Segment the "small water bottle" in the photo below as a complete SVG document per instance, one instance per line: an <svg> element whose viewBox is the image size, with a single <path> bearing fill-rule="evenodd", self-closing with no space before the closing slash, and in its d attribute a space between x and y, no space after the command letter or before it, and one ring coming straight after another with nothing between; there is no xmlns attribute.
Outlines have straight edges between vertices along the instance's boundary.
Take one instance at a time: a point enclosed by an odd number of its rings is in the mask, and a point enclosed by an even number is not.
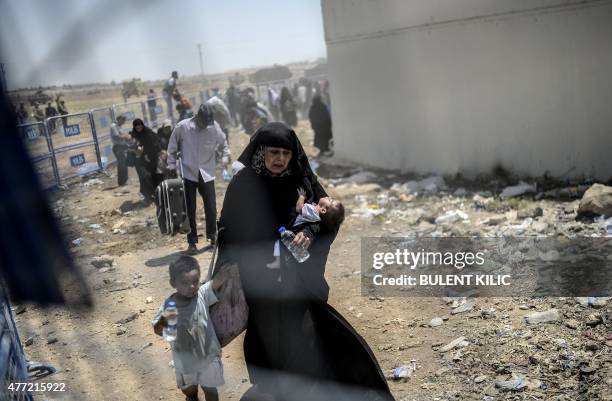
<svg viewBox="0 0 612 401"><path fill-rule="evenodd" d="M296 246L292 243L295 237L295 234L284 227L280 227L278 230L281 236L281 241L285 246L292 254L299 263L306 261L310 256L308 251L304 247L300 246Z"/></svg>
<svg viewBox="0 0 612 401"><path fill-rule="evenodd" d="M178 320L176 302L172 300L167 300L165 307L165 311L170 313L174 313L174 316L170 318L166 318L167 325L163 329L163 336L166 341L171 342L175 341L177 336L177 326Z"/></svg>
<svg viewBox="0 0 612 401"><path fill-rule="evenodd" d="M229 172L227 168L223 168L222 175L224 181L229 182L232 178L232 176L230 172Z"/></svg>

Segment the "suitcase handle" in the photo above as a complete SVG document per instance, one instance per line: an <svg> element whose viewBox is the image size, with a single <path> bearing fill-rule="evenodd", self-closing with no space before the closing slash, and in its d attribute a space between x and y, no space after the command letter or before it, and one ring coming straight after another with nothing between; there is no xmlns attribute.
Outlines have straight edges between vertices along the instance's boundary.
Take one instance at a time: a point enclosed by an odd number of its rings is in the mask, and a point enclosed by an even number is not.
<svg viewBox="0 0 612 401"><path fill-rule="evenodd" d="M179 177L182 181L183 180L184 174L183 169L182 162L181 151L177 152L177 162L178 168L176 169L177 171L178 179Z"/></svg>

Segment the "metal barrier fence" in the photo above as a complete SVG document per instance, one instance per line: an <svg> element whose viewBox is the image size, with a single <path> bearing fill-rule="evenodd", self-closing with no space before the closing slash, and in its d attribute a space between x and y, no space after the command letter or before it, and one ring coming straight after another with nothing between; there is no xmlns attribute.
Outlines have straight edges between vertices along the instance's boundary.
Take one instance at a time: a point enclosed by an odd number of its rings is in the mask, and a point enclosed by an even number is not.
<svg viewBox="0 0 612 401"><path fill-rule="evenodd" d="M14 321L8 296L4 287L0 282L0 400L23 401L33 401L32 397L28 392L16 391L14 386L12 391L10 388L11 383L24 383L28 382L28 378L24 353Z"/></svg>
<svg viewBox="0 0 612 401"><path fill-rule="evenodd" d="M50 188L56 185L58 178L56 174L57 170L55 163L55 159L53 156L53 151L45 122L36 122L38 123L22 124L17 126L18 132L27 148L31 158L32 162L44 188Z"/></svg>
<svg viewBox="0 0 612 401"><path fill-rule="evenodd" d="M51 117L46 120L47 128L48 132L50 126L55 125L57 133L49 136L51 145L57 168L58 186L65 181L78 176L83 176L103 169L103 165L100 153L93 116L90 112L83 112Z"/></svg>
<svg viewBox="0 0 612 401"><path fill-rule="evenodd" d="M51 117L42 122L17 125L18 129L29 152L33 163L45 188L51 188L77 176L83 176L100 171L116 161L112 148L110 132L111 125L118 115L124 115L128 123L139 117L151 128L159 128L166 119L170 118L173 126L179 119L174 100L162 96L141 101L115 104L110 107L97 108L84 112ZM261 83L255 85L260 101L267 105L267 88L271 87L279 91L282 86L290 85L297 80L278 81ZM183 93L192 103L194 115L202 103L206 101L205 92Z"/></svg>
<svg viewBox="0 0 612 401"><path fill-rule="evenodd" d="M168 108L167 101L165 97L157 97L153 98L148 98L146 102L147 108L147 113L148 123L151 128L157 128L161 126L166 119L171 119L171 115L168 114Z"/></svg>
<svg viewBox="0 0 612 401"><path fill-rule="evenodd" d="M138 118L142 119L146 124L148 119L147 118L147 111L145 102L131 102L127 103L116 104L112 105L113 114L114 120L118 115L122 115L126 118L126 123L129 123L135 119Z"/></svg>
<svg viewBox="0 0 612 401"><path fill-rule="evenodd" d="M101 157L102 167L106 168L108 166L116 162L116 158L112 150L112 144L110 132L112 123L114 121L112 108L108 107L103 108L97 108L90 110L92 116Z"/></svg>

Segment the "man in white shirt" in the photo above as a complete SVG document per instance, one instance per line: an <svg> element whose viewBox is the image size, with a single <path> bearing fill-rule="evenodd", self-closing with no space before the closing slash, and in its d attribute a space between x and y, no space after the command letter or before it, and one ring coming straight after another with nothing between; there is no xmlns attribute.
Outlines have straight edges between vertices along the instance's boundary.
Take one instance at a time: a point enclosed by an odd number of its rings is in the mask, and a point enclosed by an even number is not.
<svg viewBox="0 0 612 401"><path fill-rule="evenodd" d="M115 156L117 163L117 172L118 186L122 186L126 185L128 177L128 168L126 160L126 155L128 148L132 141L131 136L127 133L121 131L121 127L124 123L126 119L124 115L120 115L116 117L116 122L111 124L110 133L112 144L113 145L112 150Z"/></svg>
<svg viewBox="0 0 612 401"><path fill-rule="evenodd" d="M215 152L218 147L222 150L223 165L228 166L230 153L226 138L220 127L213 119L213 113L210 105L202 104L194 117L179 122L174 129L170 138L168 146L168 168L175 172L177 151L181 153L187 210L191 231L187 236L188 246L187 252L191 254L197 253L196 243L198 242L196 216L196 191L200 193L204 203L207 239L214 245L216 241L216 200L214 183L216 166Z"/></svg>

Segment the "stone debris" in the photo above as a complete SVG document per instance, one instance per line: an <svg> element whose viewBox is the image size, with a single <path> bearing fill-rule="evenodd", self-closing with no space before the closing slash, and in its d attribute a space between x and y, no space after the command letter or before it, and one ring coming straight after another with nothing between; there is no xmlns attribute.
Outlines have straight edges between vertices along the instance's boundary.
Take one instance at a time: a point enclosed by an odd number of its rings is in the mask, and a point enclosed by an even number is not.
<svg viewBox="0 0 612 401"><path fill-rule="evenodd" d="M468 346L469 344L465 337L462 336L455 339L446 345L439 349L439 351L443 353L447 352L456 348L460 348Z"/></svg>
<svg viewBox="0 0 612 401"><path fill-rule="evenodd" d="M429 325L430 327L434 327L441 326L443 323L443 319L438 317L437 317L430 319Z"/></svg>
<svg viewBox="0 0 612 401"><path fill-rule="evenodd" d="M543 209L540 207L531 207L533 208L528 208L519 210L517 213L517 218L521 219L530 218L535 218L543 216Z"/></svg>
<svg viewBox="0 0 612 401"><path fill-rule="evenodd" d="M578 206L578 216L591 217L602 215L609 217L612 216L612 187L600 184L593 184L584 194Z"/></svg>
<svg viewBox="0 0 612 401"><path fill-rule="evenodd" d="M546 323L553 322L559 320L559 314L557 309L551 309L541 312L533 312L524 316L525 322L528 324Z"/></svg>
<svg viewBox="0 0 612 401"><path fill-rule="evenodd" d="M99 269L106 267L112 267L115 259L108 255L100 255L102 256L97 256L92 259L90 263L95 267Z"/></svg>
<svg viewBox="0 0 612 401"><path fill-rule="evenodd" d="M132 313L126 317L119 320L114 323L116 324L125 324L134 320L138 317L138 313Z"/></svg>
<svg viewBox="0 0 612 401"><path fill-rule="evenodd" d="M474 299L470 299L459 305L451 310L451 315L454 315L470 311L473 309L476 304L476 300Z"/></svg>

